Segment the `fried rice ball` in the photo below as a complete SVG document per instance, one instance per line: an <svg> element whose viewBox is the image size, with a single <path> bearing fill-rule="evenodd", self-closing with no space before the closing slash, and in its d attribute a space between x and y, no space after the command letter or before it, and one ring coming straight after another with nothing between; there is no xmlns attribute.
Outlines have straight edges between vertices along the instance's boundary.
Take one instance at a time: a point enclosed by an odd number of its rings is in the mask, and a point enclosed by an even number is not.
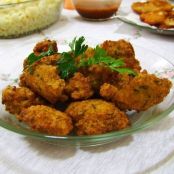
<svg viewBox="0 0 174 174"><path fill-rule="evenodd" d="M43 64L56 66L57 64L57 62L60 58L60 54L52 54L54 55L46 56L37 61L38 64ZM26 58L23 63L23 70L24 70L30 66L31 66L28 62L28 58Z"/></svg>
<svg viewBox="0 0 174 174"><path fill-rule="evenodd" d="M150 12L161 11L171 11L173 7L172 6L169 2L162 0L149 0L151 1L141 2L136 2L132 4L132 8L134 11L135 12L139 14Z"/></svg>
<svg viewBox="0 0 174 174"><path fill-rule="evenodd" d="M58 58L59 60L60 54L56 53L58 52L57 44L56 41L52 40L44 40L42 41L37 43L34 48L33 51L34 55L37 56L38 56L44 52L47 52L50 48L53 52L54 51L55 54L48 56L46 56L39 61L42 63L53 65L56 65ZM29 66L27 58L24 60L23 67L25 69Z"/></svg>
<svg viewBox="0 0 174 174"><path fill-rule="evenodd" d="M8 111L12 114L18 114L20 113L22 109L27 108L33 105L35 105L46 104L45 100L40 97L34 93L29 89L25 87L21 87L9 86L3 90L2 95L2 102L5 106L7 111Z"/></svg>
<svg viewBox="0 0 174 174"><path fill-rule="evenodd" d="M54 104L58 101L63 101L67 100L67 96L63 94L63 92L65 88L65 81L59 77L57 67L55 66L43 64L41 64L38 62L37 61L34 65L26 69L23 73L20 78L20 85L29 87L30 89L41 96L46 99L51 103Z"/></svg>
<svg viewBox="0 0 174 174"><path fill-rule="evenodd" d="M99 46L105 50L108 55L116 59L121 58L123 59L125 63L125 67L131 68L138 72L141 70L141 67L139 62L135 57L134 49L130 43L124 40L114 41L110 41L108 40L104 42ZM101 64L94 64L87 68L83 68L79 70L80 72L90 79L92 87L97 95L101 85L104 83L107 83L114 84L118 81L119 75L117 72L114 72L109 68ZM87 59L90 57L93 57L94 51L94 49L90 48L85 52L84 58Z"/></svg>
<svg viewBox="0 0 174 174"><path fill-rule="evenodd" d="M47 49L51 49L55 52L59 51L58 50L56 41L52 40L53 41L49 40L43 40L45 41L38 42L35 46L33 50L34 54L38 56L39 55L43 52L45 52L49 50Z"/></svg>
<svg viewBox="0 0 174 174"><path fill-rule="evenodd" d="M157 26L161 24L165 21L166 18L168 13L164 11L157 11L153 12L143 13L140 15L141 22L142 21L149 24L149 25L153 25Z"/></svg>
<svg viewBox="0 0 174 174"><path fill-rule="evenodd" d="M167 79L164 79L166 78L161 79L152 74L140 73L139 75L134 78L126 85L123 88L119 89L117 87L110 84L106 84L106 83L102 86L101 87L100 91L100 95L107 100L114 102L120 109L125 110L131 110L144 111L156 104L157 104L163 101L163 100L167 95L170 91L171 86L171 82Z"/></svg>
<svg viewBox="0 0 174 174"><path fill-rule="evenodd" d="M65 91L66 91L67 94L71 96L72 99L77 100L87 99L91 97L92 96L94 92L93 92L91 83L89 78L88 77L84 77L83 74L82 74L78 72L79 73L75 73L73 77L67 82Z"/></svg>
<svg viewBox="0 0 174 174"><path fill-rule="evenodd" d="M93 135L105 133L126 128L129 124L129 121L127 115L123 112L116 108L114 104L98 99L89 99L91 100L87 100L79 102L72 102L66 110L66 114L72 118L72 119L75 123L75 128L77 135Z"/></svg>
<svg viewBox="0 0 174 174"><path fill-rule="evenodd" d="M73 128L72 122L70 117L69 117L64 113L50 107L42 105L38 105L36 106L32 106L26 109L23 109L19 115L17 117L19 120L25 123L29 126L34 130L44 133L52 135L68 135L71 131Z"/></svg>
<svg viewBox="0 0 174 174"><path fill-rule="evenodd" d="M104 41L101 45L101 46L105 51L106 49L107 54L112 57L117 58L115 59L122 58L124 60L126 67L128 67L134 69L134 70L139 72L141 69L139 61L135 58L135 53L133 48L131 44L131 43L128 42L122 39L123 40L113 41L108 41L110 40Z"/></svg>

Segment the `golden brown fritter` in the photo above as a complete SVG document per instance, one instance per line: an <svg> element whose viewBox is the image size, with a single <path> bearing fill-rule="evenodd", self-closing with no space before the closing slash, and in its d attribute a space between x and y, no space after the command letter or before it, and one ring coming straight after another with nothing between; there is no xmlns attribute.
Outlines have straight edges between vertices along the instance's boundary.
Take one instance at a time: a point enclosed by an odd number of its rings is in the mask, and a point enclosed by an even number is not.
<svg viewBox="0 0 174 174"><path fill-rule="evenodd" d="M65 88L65 81L59 77L57 67L55 66L43 64L39 64L38 62L33 65L33 66L26 69L21 76L20 80L20 84L28 87L33 91L49 101L49 102L53 104L57 102L58 101L63 101L67 100L67 96L64 95L63 92Z"/></svg>
<svg viewBox="0 0 174 174"><path fill-rule="evenodd" d="M119 89L118 88L114 86L109 84L105 84L101 87L100 92L101 96L105 98L106 100L110 100L114 102L120 109L127 110L125 109L132 110L142 111L146 110L152 106L161 102L162 102L169 92L171 87L171 82L167 79L161 79L152 74L140 73L139 75L134 78L126 85L123 88Z"/></svg>
<svg viewBox="0 0 174 174"><path fill-rule="evenodd" d="M125 64L125 66L133 69L138 72L142 69L141 68L139 62L135 57L134 49L133 49L132 45L128 42L124 40L112 41L111 41L108 40L101 44L101 46L104 50L105 49L109 56L116 58L116 59L121 58L124 60Z"/></svg>
<svg viewBox="0 0 174 174"><path fill-rule="evenodd" d="M40 97L34 93L29 89L25 87L21 87L9 86L3 90L2 95L2 103L5 104L6 110L8 111L12 114L18 114L20 113L22 109L27 108L33 105L46 104L45 100Z"/></svg>
<svg viewBox="0 0 174 174"><path fill-rule="evenodd" d="M168 13L164 11L154 11L156 12L152 12L142 13L140 16L141 21L142 21L149 24L149 25L153 25L158 26L162 24L166 18Z"/></svg>
<svg viewBox="0 0 174 174"><path fill-rule="evenodd" d="M137 2L132 4L132 9L139 14L140 14L140 20L144 22L149 24L150 25L158 27L162 29L174 28L174 17L173 13L174 13L172 4L164 0L150 0L146 2Z"/></svg>
<svg viewBox="0 0 174 174"><path fill-rule="evenodd" d="M57 62L57 61L60 57L60 54L54 54L50 56L46 56L37 61L37 64L41 64L52 65L56 66ZM28 59L27 61L28 58L27 58L24 60L23 67L24 70L30 66L28 63Z"/></svg>
<svg viewBox="0 0 174 174"><path fill-rule="evenodd" d="M53 50L55 52L59 51L58 50L56 41L50 40L43 40L45 41L38 42L34 48L33 51L35 55L39 55L43 52L49 51L48 50L49 48Z"/></svg>
<svg viewBox="0 0 174 174"><path fill-rule="evenodd" d="M87 99L91 97L93 94L94 93L92 89L91 83L88 77L84 77L83 74L82 74L78 72L79 73L75 73L73 77L68 81L66 85L66 89L65 90L68 95L71 96L72 99L77 100Z"/></svg>
<svg viewBox="0 0 174 174"><path fill-rule="evenodd" d="M114 75L118 73L113 72L108 68L102 65L94 64L96 65L92 65L89 67L80 68L79 71L81 73L86 77L88 77L89 80L92 86L92 87L95 91L99 90L101 84L102 85L104 83L109 81L109 82L113 79L112 76L116 76ZM84 59L86 59L90 58L94 56L94 49L92 48L88 48L83 56Z"/></svg>
<svg viewBox="0 0 174 174"><path fill-rule="evenodd" d="M171 11L173 7L172 6L170 3L164 0L149 0L151 1L143 2L136 2L132 4L132 8L136 13L140 14L149 12L160 11Z"/></svg>
<svg viewBox="0 0 174 174"><path fill-rule="evenodd" d="M70 104L66 111L67 115L70 116L75 123L75 128L78 135L91 135L100 134L116 130L124 129L125 128L129 125L129 121L128 118L124 112L122 112L117 108L112 103L97 99L90 99L92 100L87 100L79 102L75 102Z"/></svg>
<svg viewBox="0 0 174 174"><path fill-rule="evenodd" d="M64 113L50 107L42 105L38 105L36 106L32 106L26 109L23 109L21 112L17 117L20 121L24 122L28 125L34 130L36 130L40 132L52 135L66 135L70 133L73 128L72 122L70 117L69 117Z"/></svg>
<svg viewBox="0 0 174 174"><path fill-rule="evenodd" d="M33 50L33 52L35 56L39 56L40 54L49 50L50 49L55 52L55 54L50 56L43 57L40 61L40 63L42 63L52 65L56 65L57 61L60 57L60 54L57 54L57 52L58 50L56 41L52 40L53 41L49 40L43 40L45 41L38 42L35 46ZM25 69L29 66L27 59L28 59L27 57L24 61L23 66L24 70Z"/></svg>
<svg viewBox="0 0 174 174"><path fill-rule="evenodd" d="M139 72L141 69L139 62L135 57L134 49L130 43L124 40L120 40L118 41L105 41L105 42L101 44L101 46L108 54L108 55L117 59L117 58L121 58L123 59L125 63L125 67L128 67L133 69L137 72ZM96 64L98 65L91 65L91 66L87 68L83 68L79 70L80 72L90 79L92 87L95 91L95 93L99 94L98 93L100 86L104 83L116 84L119 80L117 79L121 76L116 72L113 72L112 70L105 66L101 64ZM94 53L94 49L90 48L85 52L84 58L87 59L90 57L93 57Z"/></svg>
<svg viewBox="0 0 174 174"><path fill-rule="evenodd" d="M163 29L165 29L174 28L174 11L172 11L168 13L168 15L164 21L159 27Z"/></svg>

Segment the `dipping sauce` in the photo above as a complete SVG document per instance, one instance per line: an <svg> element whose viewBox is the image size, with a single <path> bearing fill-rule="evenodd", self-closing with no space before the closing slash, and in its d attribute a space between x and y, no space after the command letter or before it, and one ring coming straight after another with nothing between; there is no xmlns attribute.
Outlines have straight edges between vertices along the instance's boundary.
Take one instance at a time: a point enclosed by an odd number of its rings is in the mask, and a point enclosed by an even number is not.
<svg viewBox="0 0 174 174"><path fill-rule="evenodd" d="M81 16L88 19L99 20L104 20L109 18L113 16L117 11L120 5L121 1L122 0L73 0L74 4L77 11Z"/></svg>
<svg viewBox="0 0 174 174"><path fill-rule="evenodd" d="M114 15L114 12L115 14L118 8L117 7L107 8L99 9L95 8L97 9L92 9L84 8L76 7L77 10L80 15L86 18L95 19L105 19L109 18Z"/></svg>

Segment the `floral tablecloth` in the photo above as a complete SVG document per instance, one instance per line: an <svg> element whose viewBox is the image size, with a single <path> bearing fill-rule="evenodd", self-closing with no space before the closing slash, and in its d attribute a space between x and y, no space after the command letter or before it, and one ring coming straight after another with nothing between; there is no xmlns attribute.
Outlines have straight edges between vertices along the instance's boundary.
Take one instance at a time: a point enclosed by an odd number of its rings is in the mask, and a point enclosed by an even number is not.
<svg viewBox="0 0 174 174"><path fill-rule="evenodd" d="M163 174L174 174L174 112L158 124L148 129L122 139L116 143L113 143L98 147L82 148L60 147L51 145L10 132L0 127L0 174L83 174L144 174L148 173ZM66 38L74 36L79 36L83 35L94 40L101 37L116 39L123 38L133 41L154 52L174 63L174 37L155 34L141 29L130 26L116 19L100 22L92 22L81 19L75 11L62 10L63 12L60 20L49 28L38 33L28 36L16 39L0 40L0 59L3 66L3 74L0 74L0 80L5 82L1 86L5 84L6 81L16 81L15 76L13 76L13 71L8 68L8 64L13 63L17 57L13 57L13 51L17 47L22 49L25 45L30 45L45 38L57 39L62 44L65 42ZM170 69L163 73L163 76L174 78L174 71ZM4 54L4 49L9 55L9 59L5 60L3 58L2 51ZM124 0L122 4L122 9L126 5L131 4L132 0L128 2ZM20 50L16 50L16 54L20 53Z"/></svg>

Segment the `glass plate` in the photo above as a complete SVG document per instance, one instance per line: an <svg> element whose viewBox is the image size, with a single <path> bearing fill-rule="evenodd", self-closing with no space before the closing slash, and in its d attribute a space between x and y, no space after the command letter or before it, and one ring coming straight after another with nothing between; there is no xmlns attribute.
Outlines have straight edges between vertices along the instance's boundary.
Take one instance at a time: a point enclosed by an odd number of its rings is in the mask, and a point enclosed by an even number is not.
<svg viewBox="0 0 174 174"><path fill-rule="evenodd" d="M148 31L153 32L158 34L169 35L174 35L174 29L160 29L154 26L152 26L141 21L138 14L134 13L131 8L131 7L126 6L121 8L120 9L118 15L115 17L117 18L124 22L134 26L137 27L148 30Z"/></svg>
<svg viewBox="0 0 174 174"><path fill-rule="evenodd" d="M4 106L0 103L0 126L17 133L34 138L45 141L49 143L57 145L70 146L95 146L104 144L112 142L124 137L135 133L145 128L152 126L159 121L164 118L172 112L174 108L174 89L172 88L169 95L165 99L163 102L155 106L144 112L137 113L133 112L128 112L132 125L132 126L123 130L104 134L101 135L89 136L53 136L42 134L31 130L24 124L19 123L14 116L5 111ZM13 86L16 82L19 75L22 71L22 64L24 59L31 51L35 43L31 42L27 42L26 44L14 46L16 47L10 51L6 50L0 53L0 57L3 58L0 65L0 90L2 91L3 88L9 84ZM174 77L174 65L156 53L142 47L138 44L133 44L137 58L140 62L142 67L147 70L151 73L154 73L161 77L168 77L173 83ZM67 50L67 41L62 41L58 43L59 47L59 51ZM103 40L88 38L89 43L95 45L97 41L100 44ZM8 54L4 53L8 52Z"/></svg>

